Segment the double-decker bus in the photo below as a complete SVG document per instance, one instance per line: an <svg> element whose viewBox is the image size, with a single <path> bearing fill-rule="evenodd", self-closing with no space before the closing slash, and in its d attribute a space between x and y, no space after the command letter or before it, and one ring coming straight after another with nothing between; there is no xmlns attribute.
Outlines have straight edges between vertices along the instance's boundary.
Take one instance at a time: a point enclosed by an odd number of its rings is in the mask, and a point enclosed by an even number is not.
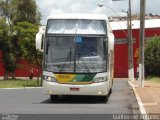
<svg viewBox="0 0 160 120"><path fill-rule="evenodd" d="M47 20L47 24L44 32L40 31L36 36L36 48L43 51L43 86L46 93L50 95L51 100L56 100L59 95L87 95L98 96L105 100L108 98L108 94L111 92L112 88L113 81L114 49L114 36L110 27L109 20L108 22L107 16L103 15L95 14L56 14L58 15L49 16Z"/></svg>

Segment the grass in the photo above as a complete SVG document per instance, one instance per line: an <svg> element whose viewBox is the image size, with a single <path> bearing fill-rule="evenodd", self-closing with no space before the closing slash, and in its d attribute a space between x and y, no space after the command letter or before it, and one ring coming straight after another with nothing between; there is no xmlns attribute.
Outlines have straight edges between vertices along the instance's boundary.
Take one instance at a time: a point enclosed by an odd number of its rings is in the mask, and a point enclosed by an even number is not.
<svg viewBox="0 0 160 120"><path fill-rule="evenodd" d="M145 79L148 81L155 82L156 83L160 83L160 77L154 76L149 76Z"/></svg>
<svg viewBox="0 0 160 120"><path fill-rule="evenodd" d="M31 87L39 87L38 83L37 85L37 80L0 80L0 88L16 88Z"/></svg>

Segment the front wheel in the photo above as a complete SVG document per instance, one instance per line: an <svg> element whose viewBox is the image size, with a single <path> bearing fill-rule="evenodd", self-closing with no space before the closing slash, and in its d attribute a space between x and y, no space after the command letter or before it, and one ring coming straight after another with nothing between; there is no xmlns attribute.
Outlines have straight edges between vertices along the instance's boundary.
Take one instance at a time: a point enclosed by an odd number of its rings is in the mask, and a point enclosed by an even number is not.
<svg viewBox="0 0 160 120"><path fill-rule="evenodd" d="M106 102L108 101L109 97L109 95L105 95L107 96L100 96L100 100Z"/></svg>
<svg viewBox="0 0 160 120"><path fill-rule="evenodd" d="M113 93L112 92L112 87L109 91L109 94Z"/></svg>
<svg viewBox="0 0 160 120"><path fill-rule="evenodd" d="M58 95L50 95L50 100L53 101L57 101L58 99Z"/></svg>

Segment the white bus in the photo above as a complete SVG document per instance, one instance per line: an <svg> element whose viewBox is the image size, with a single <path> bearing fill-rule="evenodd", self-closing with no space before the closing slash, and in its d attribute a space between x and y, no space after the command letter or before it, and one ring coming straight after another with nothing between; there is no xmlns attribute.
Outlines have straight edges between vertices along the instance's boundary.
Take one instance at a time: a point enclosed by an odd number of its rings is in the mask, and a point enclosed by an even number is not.
<svg viewBox="0 0 160 120"><path fill-rule="evenodd" d="M46 93L50 95L51 100L56 100L59 95L87 95L98 96L106 100L108 96L112 89L113 80L114 50L114 36L112 33L107 16L103 15L89 14L59 14L57 15L49 16L47 21L47 25L45 31L46 32L40 31L36 36L36 48L43 51L43 86ZM43 48L41 47L43 42Z"/></svg>

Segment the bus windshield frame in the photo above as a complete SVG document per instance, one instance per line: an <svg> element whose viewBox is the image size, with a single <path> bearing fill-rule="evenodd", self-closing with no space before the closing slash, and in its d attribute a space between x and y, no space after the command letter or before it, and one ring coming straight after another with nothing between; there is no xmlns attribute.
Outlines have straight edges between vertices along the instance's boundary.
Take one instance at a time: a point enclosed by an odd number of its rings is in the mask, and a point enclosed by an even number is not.
<svg viewBox="0 0 160 120"><path fill-rule="evenodd" d="M45 53L45 62L44 69L45 71L49 71L55 73L97 73L106 72L107 70L107 60L108 54L107 49L108 51L107 37L91 37L69 36L46 36Z"/></svg>
<svg viewBox="0 0 160 120"><path fill-rule="evenodd" d="M106 20L83 19L82 19L49 19L47 23L46 31L45 34L44 55L44 70L46 71L50 71L56 73L97 73L106 72L107 70L108 47L107 32L107 25Z"/></svg>

